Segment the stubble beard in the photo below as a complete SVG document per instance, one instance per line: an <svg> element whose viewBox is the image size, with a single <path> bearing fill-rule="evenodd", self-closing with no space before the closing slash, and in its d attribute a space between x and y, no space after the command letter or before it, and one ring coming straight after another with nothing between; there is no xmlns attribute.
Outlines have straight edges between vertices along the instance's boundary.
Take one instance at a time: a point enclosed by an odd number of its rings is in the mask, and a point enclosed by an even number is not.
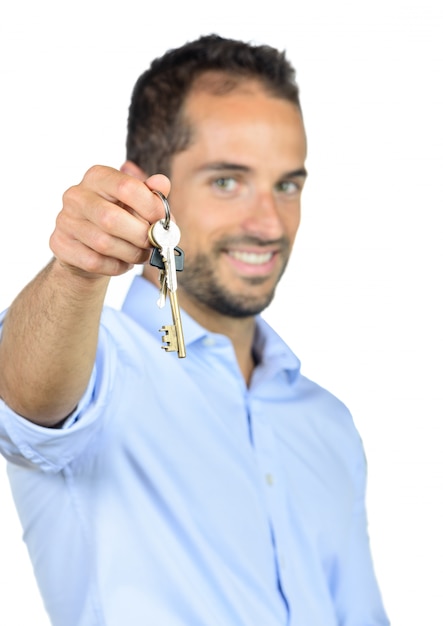
<svg viewBox="0 0 443 626"><path fill-rule="evenodd" d="M185 260L185 267L178 277L180 289L195 302L199 303L205 307L222 315L234 318L245 318L259 314L270 305L274 297L276 287L287 266L289 256L289 252L282 255L284 262L276 281L267 293L258 295L248 293L248 287L261 284L267 280L261 277L244 277L245 289L241 294L230 289L228 284L222 283L217 274L215 267L207 255L201 254L190 260Z"/></svg>

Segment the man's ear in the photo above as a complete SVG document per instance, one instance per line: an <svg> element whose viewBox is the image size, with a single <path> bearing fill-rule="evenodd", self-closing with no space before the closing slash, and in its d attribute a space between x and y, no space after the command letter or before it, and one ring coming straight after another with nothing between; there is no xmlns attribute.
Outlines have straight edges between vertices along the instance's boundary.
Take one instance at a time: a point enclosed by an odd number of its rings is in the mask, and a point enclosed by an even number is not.
<svg viewBox="0 0 443 626"><path fill-rule="evenodd" d="M127 160L122 165L120 168L120 171L126 174L134 177L140 180L145 181L149 176L137 165L131 161Z"/></svg>

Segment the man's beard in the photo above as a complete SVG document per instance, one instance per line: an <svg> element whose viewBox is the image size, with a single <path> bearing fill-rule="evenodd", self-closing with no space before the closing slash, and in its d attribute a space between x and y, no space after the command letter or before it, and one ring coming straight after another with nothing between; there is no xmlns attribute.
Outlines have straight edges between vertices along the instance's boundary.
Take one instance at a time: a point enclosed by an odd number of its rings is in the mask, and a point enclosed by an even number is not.
<svg viewBox="0 0 443 626"><path fill-rule="evenodd" d="M282 245L282 256L284 262L277 279L272 287L267 293L259 295L247 294L248 286L258 285L268 279L260 277L244 277L245 293L235 293L229 289L229 285L220 281L215 269L209 261L208 256L200 254L188 261L185 256L184 270L178 274L179 286L194 302L198 302L207 308L229 317L236 318L243 318L257 315L269 306L274 297L276 286L286 267L289 255L289 245Z"/></svg>

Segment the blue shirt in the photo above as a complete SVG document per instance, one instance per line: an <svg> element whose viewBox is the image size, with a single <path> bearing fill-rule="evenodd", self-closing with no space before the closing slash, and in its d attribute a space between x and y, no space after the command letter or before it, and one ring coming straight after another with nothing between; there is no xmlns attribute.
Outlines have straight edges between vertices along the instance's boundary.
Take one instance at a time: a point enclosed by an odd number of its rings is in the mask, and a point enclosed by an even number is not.
<svg viewBox="0 0 443 626"><path fill-rule="evenodd" d="M347 408L335 397L302 375L298 359L261 317L257 318L255 351L259 361L248 389L240 372L231 343L226 337L208 332L182 312L187 352L185 360L161 349L160 326L169 321L169 308L157 309L158 289L140 277L135 278L121 312L104 308L95 369L87 391L76 412L61 430L39 427L13 413L3 402L0 407L0 447L8 462L8 472L25 539L44 602L54 626L380 626L388 624L374 574L368 540L365 507L366 464L361 442Z"/></svg>

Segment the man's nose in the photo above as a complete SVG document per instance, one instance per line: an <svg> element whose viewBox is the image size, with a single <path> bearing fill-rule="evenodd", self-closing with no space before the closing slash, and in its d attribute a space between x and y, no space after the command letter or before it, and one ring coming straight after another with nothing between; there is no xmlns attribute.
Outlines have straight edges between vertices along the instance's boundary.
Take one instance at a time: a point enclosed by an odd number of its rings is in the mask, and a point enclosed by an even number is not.
<svg viewBox="0 0 443 626"><path fill-rule="evenodd" d="M245 215L242 226L246 233L261 239L272 240L279 239L284 233L284 227L277 201L272 192L261 192L256 194L251 199Z"/></svg>

